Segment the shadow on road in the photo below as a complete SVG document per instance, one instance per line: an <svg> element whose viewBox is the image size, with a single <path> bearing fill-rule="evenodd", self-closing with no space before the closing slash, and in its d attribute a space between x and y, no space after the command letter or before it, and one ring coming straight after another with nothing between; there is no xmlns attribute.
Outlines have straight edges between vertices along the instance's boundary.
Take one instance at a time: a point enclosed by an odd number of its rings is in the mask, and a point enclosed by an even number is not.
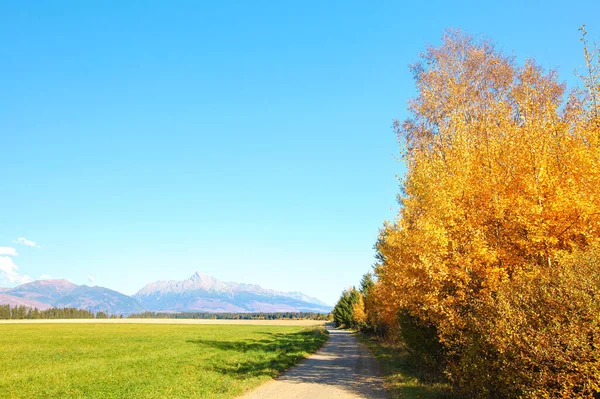
<svg viewBox="0 0 600 399"><path fill-rule="evenodd" d="M330 334L330 341L314 356L310 358L289 372L282 375L281 380L299 384L303 383L318 384L330 387L334 386L357 395L372 398L386 398L387 394L382 381L379 377L379 371L375 361L365 348L361 346L353 335L346 331L331 329Z"/></svg>
<svg viewBox="0 0 600 399"><path fill-rule="evenodd" d="M267 384L250 393L248 397L273 398L283 397L336 398L388 398L375 360L368 350L350 332L330 328L328 341L317 353L302 361L298 365L279 375L272 384ZM272 334L264 339L230 342L202 340L193 340L187 341L193 344L213 347L220 350L246 353L248 360L234 365L216 366L213 370L241 379L266 375L274 377L282 371L297 363L311 346L314 348L316 337L314 332L305 331L293 334ZM274 359L264 360L264 352L273 352L277 354Z"/></svg>

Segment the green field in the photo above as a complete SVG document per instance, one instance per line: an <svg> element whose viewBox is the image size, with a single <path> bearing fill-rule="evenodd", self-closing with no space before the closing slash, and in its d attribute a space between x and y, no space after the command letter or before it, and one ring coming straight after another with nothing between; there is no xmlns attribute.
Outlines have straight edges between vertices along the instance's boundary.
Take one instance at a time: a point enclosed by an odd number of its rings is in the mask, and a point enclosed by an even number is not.
<svg viewBox="0 0 600 399"><path fill-rule="evenodd" d="M227 398L234 397L271 378L321 346L327 340L323 327L301 327L254 325L174 325L130 324L0 324L0 395L4 398L188 398L196 397Z"/></svg>

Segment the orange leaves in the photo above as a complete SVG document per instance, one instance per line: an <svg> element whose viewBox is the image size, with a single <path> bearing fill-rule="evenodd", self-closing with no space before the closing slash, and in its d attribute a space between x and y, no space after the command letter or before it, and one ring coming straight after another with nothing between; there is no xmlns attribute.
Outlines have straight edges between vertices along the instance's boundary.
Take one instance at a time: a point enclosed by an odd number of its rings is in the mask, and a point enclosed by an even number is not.
<svg viewBox="0 0 600 399"><path fill-rule="evenodd" d="M582 234L587 242L590 229L584 222L599 219L591 212L600 206L595 190L600 184L600 170L589 159L600 158L600 151L572 133L580 128L570 122L582 120L575 114L586 111L575 102L569 103L568 114L561 113L564 88L554 72L546 73L531 60L519 68L512 59L495 50L491 44L457 32L448 32L439 48L428 48L421 62L412 67L420 94L411 103L412 118L397 130L407 143L406 159L408 171L404 187L406 193L397 225L387 233L390 246L381 249L390 252L389 267L406 270L394 282L395 286L423 287L418 281L439 281L438 276L459 276L459 282L441 281L453 287L442 291L463 297L458 291L476 292L489 278L496 281L498 275L509 275L521 264L546 264L556 251L580 245ZM414 298L428 297L428 288L423 291Z"/></svg>
<svg viewBox="0 0 600 399"><path fill-rule="evenodd" d="M372 306L393 329L402 311L435 327L440 338L454 354L474 353L501 361L503 354L526 349L513 341L487 341L485 328L493 328L477 316L506 323L505 336L512 337L522 329L531 332L529 351L542 350L554 338L542 334L539 324L546 320L538 298L528 295L527 281L548 285L550 291L554 277L561 288L567 290L565 274L556 265L564 254L600 244L600 127L597 101L600 83L595 64L585 82L587 92L573 91L564 102L566 88L554 71L546 72L531 59L520 67L513 59L496 50L490 42L457 32L447 32L440 47L429 47L418 64L411 66L419 95L408 103L412 118L402 123L395 123L396 131L405 145L404 157L408 170L403 186L402 206L395 224L384 227L377 245L380 260ZM566 336L564 340L580 348L581 343L571 336L560 313L562 308L544 293L533 290L555 309L546 315ZM512 365L498 363L488 376L498 379L502 369ZM568 375L561 389L580 380ZM579 292L568 294L585 302L591 299ZM543 313L539 320L528 305ZM517 324L506 322L505 317L514 317Z"/></svg>
<svg viewBox="0 0 600 399"><path fill-rule="evenodd" d="M359 293L358 299L356 303L354 303L353 308L353 320L356 326L360 327L367 324L367 315L365 309L365 303L363 294Z"/></svg>

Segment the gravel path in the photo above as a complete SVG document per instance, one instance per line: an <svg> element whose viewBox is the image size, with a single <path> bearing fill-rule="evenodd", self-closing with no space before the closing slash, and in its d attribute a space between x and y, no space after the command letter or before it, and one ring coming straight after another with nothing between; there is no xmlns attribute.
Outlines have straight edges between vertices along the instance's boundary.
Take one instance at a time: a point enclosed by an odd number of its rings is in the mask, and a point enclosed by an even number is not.
<svg viewBox="0 0 600 399"><path fill-rule="evenodd" d="M388 398L382 380L379 375L376 361L364 345L359 342L350 332L333 329L329 329L330 336L327 343L315 354L306 359L295 367L282 374L276 379L263 385L241 397L243 399L307 398L311 399L330 398L334 399L367 398Z"/></svg>

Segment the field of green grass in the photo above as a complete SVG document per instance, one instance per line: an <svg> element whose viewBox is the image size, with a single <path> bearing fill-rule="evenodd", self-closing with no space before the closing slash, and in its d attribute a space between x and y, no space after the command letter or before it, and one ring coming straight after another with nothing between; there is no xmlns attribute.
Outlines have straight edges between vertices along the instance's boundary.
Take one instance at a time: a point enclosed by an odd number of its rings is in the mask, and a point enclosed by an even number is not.
<svg viewBox="0 0 600 399"><path fill-rule="evenodd" d="M326 333L322 327L247 325L179 325L127 324L0 324L0 395L5 398L231 398L259 385L318 349L326 341Z"/></svg>

